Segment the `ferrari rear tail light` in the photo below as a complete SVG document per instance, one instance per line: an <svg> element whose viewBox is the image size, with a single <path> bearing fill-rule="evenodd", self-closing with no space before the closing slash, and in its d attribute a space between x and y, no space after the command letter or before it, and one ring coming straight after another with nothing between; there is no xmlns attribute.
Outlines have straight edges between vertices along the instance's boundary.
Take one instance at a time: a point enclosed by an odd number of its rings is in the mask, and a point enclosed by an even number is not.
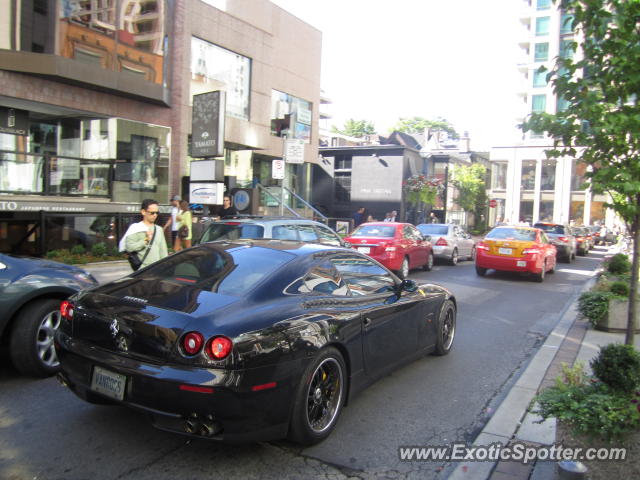
<svg viewBox="0 0 640 480"><path fill-rule="evenodd" d="M183 336L182 343L182 347L185 352L189 355L194 355L198 353L201 349L204 342L204 338L202 334L198 332L190 332Z"/></svg>
<svg viewBox="0 0 640 480"><path fill-rule="evenodd" d="M75 307L73 303L67 300L65 300L61 302L60 309L61 316L65 319L69 321L73 320L74 310Z"/></svg>
<svg viewBox="0 0 640 480"><path fill-rule="evenodd" d="M233 347L232 341L228 338L224 336L218 336L209 340L205 350L208 356L213 360L221 360L228 356L231 351Z"/></svg>
<svg viewBox="0 0 640 480"><path fill-rule="evenodd" d="M560 242L568 243L569 239L567 237L561 236L563 237L559 237L558 240L562 241Z"/></svg>
<svg viewBox="0 0 640 480"><path fill-rule="evenodd" d="M489 250L489 246L487 244L480 242L475 247L479 250Z"/></svg>
<svg viewBox="0 0 640 480"><path fill-rule="evenodd" d="M442 237L434 244L437 246L448 246L448 243L446 239Z"/></svg>

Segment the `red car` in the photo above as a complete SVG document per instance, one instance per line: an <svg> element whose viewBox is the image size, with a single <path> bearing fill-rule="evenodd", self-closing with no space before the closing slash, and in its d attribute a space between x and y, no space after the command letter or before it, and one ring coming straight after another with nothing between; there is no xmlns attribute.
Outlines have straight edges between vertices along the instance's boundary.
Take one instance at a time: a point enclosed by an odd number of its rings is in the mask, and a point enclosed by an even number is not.
<svg viewBox="0 0 640 480"><path fill-rule="evenodd" d="M360 252L368 255L396 273L402 279L407 278L410 269L421 268L427 271L433 269L433 255L431 243L411 224L407 223L385 222L372 222L362 224L349 236L343 239Z"/></svg>
<svg viewBox="0 0 640 480"><path fill-rule="evenodd" d="M506 271L527 272L533 274L536 281L543 282L546 273L554 273L556 265L556 247L551 243L543 230L537 228L514 226L500 226L490 231L483 240L476 245L476 271L479 276L484 276L488 269Z"/></svg>

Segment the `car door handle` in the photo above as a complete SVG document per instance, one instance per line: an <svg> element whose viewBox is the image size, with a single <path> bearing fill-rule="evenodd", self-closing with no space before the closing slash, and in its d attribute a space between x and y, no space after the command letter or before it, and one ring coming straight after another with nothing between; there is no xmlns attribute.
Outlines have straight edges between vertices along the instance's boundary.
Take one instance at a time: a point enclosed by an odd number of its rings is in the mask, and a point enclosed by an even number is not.
<svg viewBox="0 0 640 480"><path fill-rule="evenodd" d="M364 327L368 327L372 322L372 320L370 318L366 317L364 317L363 321L363 325Z"/></svg>

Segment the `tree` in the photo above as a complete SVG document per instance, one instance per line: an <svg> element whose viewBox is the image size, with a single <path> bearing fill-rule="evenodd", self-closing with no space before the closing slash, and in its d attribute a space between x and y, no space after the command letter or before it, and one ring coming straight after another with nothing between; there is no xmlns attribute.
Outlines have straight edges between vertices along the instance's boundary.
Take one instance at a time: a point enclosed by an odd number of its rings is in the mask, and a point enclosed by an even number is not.
<svg viewBox="0 0 640 480"><path fill-rule="evenodd" d="M358 138L362 138L366 135L371 135L376 134L375 126L372 122L365 120L358 120L350 119L345 122L343 129L339 129L335 126L332 126L332 132Z"/></svg>
<svg viewBox="0 0 640 480"><path fill-rule="evenodd" d="M609 193L612 202L606 204L624 220L634 240L634 244L627 327L625 343L634 345L634 321L637 310L638 266L640 239L640 109L637 96L640 91L640 2L624 0L560 0L560 6L572 22L576 35L586 40L580 43L572 42L569 48L577 55L561 55L548 75L559 101L564 101L566 108L553 115L544 113L534 114L523 124L523 129L540 133L547 132L553 140L553 149L547 152L548 157L572 156L588 165L587 176L593 193Z"/></svg>
<svg viewBox="0 0 640 480"><path fill-rule="evenodd" d="M423 133L426 128L430 129L433 131L445 131L451 139L459 139L459 135L453 126L446 120L442 118L438 118L435 120L429 120L422 117L414 117L408 118L403 118L401 117L392 130L398 131L411 134L412 133Z"/></svg>
<svg viewBox="0 0 640 480"><path fill-rule="evenodd" d="M486 204L486 168L480 164L476 163L468 166L464 165L455 165L454 168L451 182L458 192L458 196L455 202L466 212L473 212L477 215L481 214Z"/></svg>

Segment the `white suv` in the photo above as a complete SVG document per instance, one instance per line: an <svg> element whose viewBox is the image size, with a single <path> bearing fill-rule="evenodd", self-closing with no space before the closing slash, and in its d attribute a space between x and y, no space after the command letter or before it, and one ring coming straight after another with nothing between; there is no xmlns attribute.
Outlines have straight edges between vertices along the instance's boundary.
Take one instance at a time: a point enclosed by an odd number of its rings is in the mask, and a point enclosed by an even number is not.
<svg viewBox="0 0 640 480"><path fill-rule="evenodd" d="M340 237L331 229L322 223L307 219L272 217L253 217L249 218L228 219L212 222L208 225L197 243L201 243L219 240L256 239L262 238L300 241L304 242L325 244L337 246L345 246Z"/></svg>

